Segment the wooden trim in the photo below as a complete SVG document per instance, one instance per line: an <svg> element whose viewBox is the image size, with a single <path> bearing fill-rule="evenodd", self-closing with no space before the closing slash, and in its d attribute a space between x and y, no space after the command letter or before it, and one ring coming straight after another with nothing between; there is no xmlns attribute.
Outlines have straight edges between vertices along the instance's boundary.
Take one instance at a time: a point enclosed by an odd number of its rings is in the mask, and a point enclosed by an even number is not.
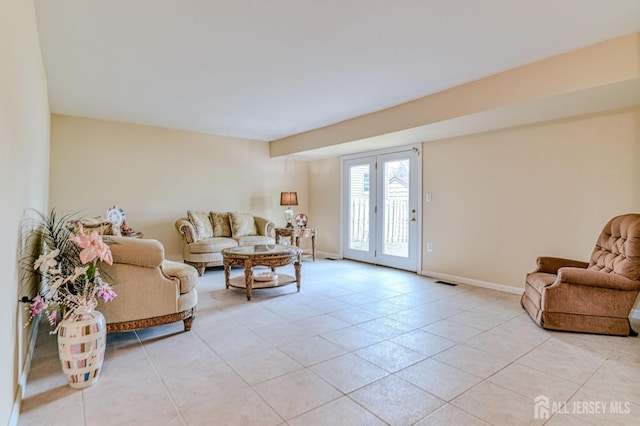
<svg viewBox="0 0 640 426"><path fill-rule="evenodd" d="M200 262L196 262L192 261L184 260L184 263L188 264L195 267L198 271L199 276L203 276L206 268L208 267L223 266L223 262L222 260L218 261Z"/></svg>
<svg viewBox="0 0 640 426"><path fill-rule="evenodd" d="M166 324L179 321L184 321L184 331L190 331L192 323L195 317L196 306L184 311L167 315L150 318L107 324L107 332L108 334L135 330L145 328Z"/></svg>

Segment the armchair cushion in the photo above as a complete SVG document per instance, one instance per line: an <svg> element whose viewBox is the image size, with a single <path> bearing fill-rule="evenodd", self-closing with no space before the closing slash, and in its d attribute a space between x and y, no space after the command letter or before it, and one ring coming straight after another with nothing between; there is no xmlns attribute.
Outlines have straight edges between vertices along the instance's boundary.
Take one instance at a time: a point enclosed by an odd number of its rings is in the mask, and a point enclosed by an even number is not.
<svg viewBox="0 0 640 426"><path fill-rule="evenodd" d="M598 271L602 271L608 273L612 272L616 274L624 276L632 280L640 280L640 219L640 215L624 215L612 219L603 230L598 239L595 247L591 255L588 269Z"/></svg>
<svg viewBox="0 0 640 426"><path fill-rule="evenodd" d="M233 238L254 235L258 235L257 229L254 217L253 215L245 213L239 213L233 212L229 214L229 219Z"/></svg>
<svg viewBox="0 0 640 426"><path fill-rule="evenodd" d="M200 240L213 237L213 228L211 222L207 213L192 211L187 211L187 215L190 221L193 225L196 231L197 239Z"/></svg>
<svg viewBox="0 0 640 426"><path fill-rule="evenodd" d="M211 211L209 214L213 227L213 237L232 237L231 227L229 220L229 212L215 212Z"/></svg>

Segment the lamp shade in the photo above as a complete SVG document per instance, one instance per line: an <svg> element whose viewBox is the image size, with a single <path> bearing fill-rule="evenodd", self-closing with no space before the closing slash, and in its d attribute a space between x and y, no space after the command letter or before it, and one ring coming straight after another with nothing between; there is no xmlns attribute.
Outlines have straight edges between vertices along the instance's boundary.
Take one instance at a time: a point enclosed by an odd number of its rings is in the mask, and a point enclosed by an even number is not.
<svg viewBox="0 0 640 426"><path fill-rule="evenodd" d="M281 192L281 194L280 205L285 206L296 206L298 205L297 192Z"/></svg>

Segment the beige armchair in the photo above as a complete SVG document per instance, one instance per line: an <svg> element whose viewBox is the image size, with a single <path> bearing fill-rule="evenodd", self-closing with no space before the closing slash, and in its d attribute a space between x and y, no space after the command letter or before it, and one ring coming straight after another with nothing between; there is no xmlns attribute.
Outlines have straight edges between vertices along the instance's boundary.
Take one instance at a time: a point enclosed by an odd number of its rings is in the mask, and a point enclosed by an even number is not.
<svg viewBox="0 0 640 426"><path fill-rule="evenodd" d="M537 269L526 276L525 291L521 300L522 305L534 321L543 328L558 330L618 335L637 335L630 326L629 317L640 289L640 214L628 214L612 218L604 228L591 255L590 263L550 257L539 257L537 261Z"/></svg>
<svg viewBox="0 0 640 426"><path fill-rule="evenodd" d="M197 270L192 266L164 259L164 249L161 243L155 240L126 237L104 236L105 240L110 246L113 257L113 265L102 263L100 269L104 279L110 283L117 294L116 298L107 303L100 302L97 308L105 316L108 333L120 332L154 326L183 320L185 331L189 331L194 318L198 296L196 287L198 280Z"/></svg>

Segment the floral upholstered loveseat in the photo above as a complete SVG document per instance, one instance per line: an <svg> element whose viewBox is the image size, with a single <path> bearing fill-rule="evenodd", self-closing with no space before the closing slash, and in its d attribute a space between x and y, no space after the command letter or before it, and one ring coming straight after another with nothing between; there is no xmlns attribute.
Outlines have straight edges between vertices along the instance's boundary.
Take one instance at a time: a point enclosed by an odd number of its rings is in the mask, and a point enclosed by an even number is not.
<svg viewBox="0 0 640 426"><path fill-rule="evenodd" d="M226 248L249 245L270 244L275 244L275 224L268 219L246 213L228 212L200 212L188 210L187 217L182 217L176 221L175 226L180 235L184 262L194 266L198 269L198 273L202 276L206 267L219 266L223 264L221 251Z"/></svg>

